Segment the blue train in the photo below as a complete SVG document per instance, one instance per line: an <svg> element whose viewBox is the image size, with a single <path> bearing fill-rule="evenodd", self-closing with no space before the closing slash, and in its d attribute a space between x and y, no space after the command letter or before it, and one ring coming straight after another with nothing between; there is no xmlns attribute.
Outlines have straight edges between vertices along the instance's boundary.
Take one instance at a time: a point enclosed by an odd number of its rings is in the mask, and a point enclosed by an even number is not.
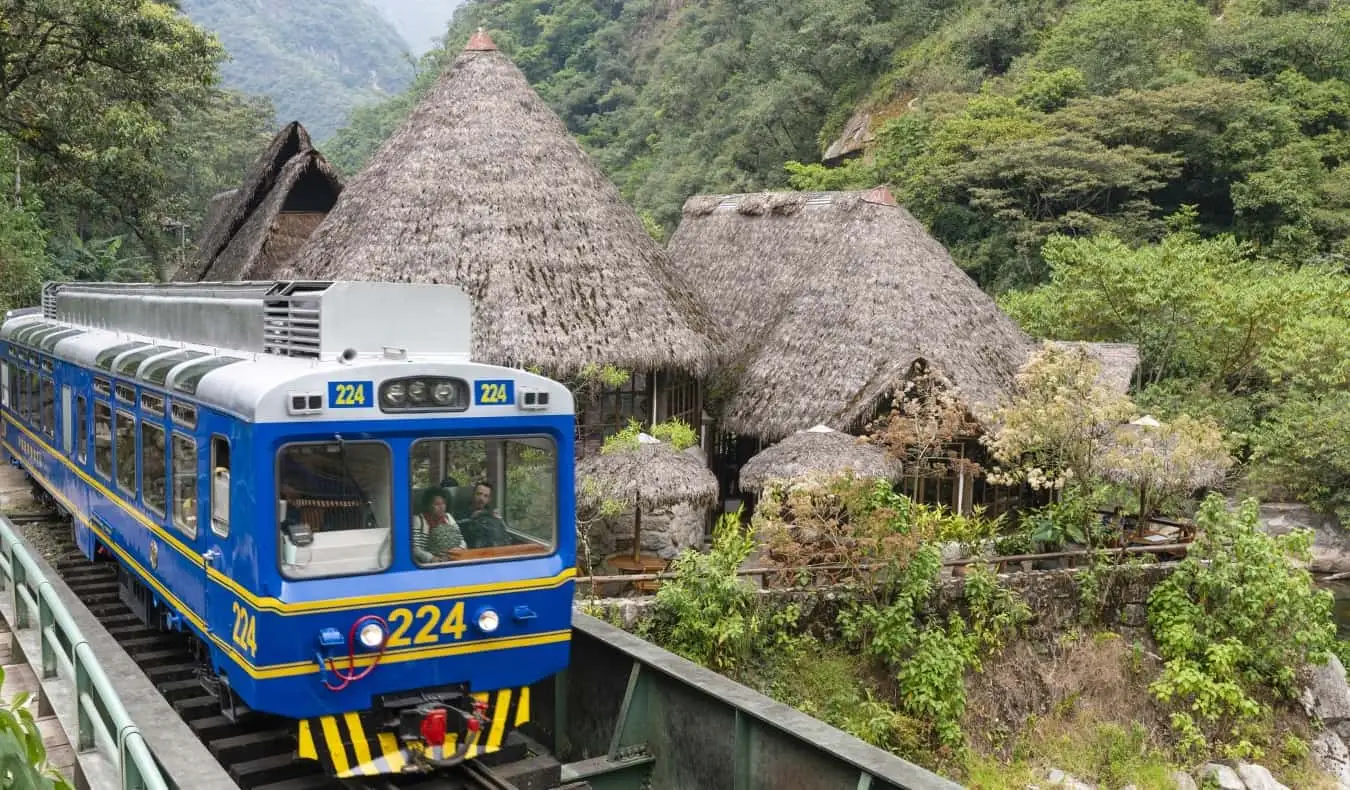
<svg viewBox="0 0 1350 790"><path fill-rule="evenodd" d="M200 640L224 714L234 720L255 711L295 720L298 758L317 760L336 778L433 770L495 751L530 715L529 685L563 670L568 660L575 565L572 396L563 385L538 375L470 361L471 304L455 287L359 282L251 282L204 284L47 284L40 307L10 312L0 326L0 404L6 453L72 518L75 540L86 557L109 556L118 563L120 597L150 625L185 632Z"/></svg>

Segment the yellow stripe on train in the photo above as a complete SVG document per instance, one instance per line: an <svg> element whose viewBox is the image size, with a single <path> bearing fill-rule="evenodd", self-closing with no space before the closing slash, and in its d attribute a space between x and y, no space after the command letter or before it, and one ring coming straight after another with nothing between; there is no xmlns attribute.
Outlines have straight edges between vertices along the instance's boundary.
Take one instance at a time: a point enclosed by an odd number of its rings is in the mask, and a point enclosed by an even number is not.
<svg viewBox="0 0 1350 790"><path fill-rule="evenodd" d="M404 743L395 732L371 730L359 713L349 713L300 721L298 731L297 758L321 761L329 774L339 779L431 770L425 760L441 761L453 758L459 745L455 734L449 732L442 746L434 746L418 741ZM488 704L487 715L489 722L486 728L468 733L468 741L463 759L468 760L499 751L511 731L530 720L530 687L475 693L473 699Z"/></svg>

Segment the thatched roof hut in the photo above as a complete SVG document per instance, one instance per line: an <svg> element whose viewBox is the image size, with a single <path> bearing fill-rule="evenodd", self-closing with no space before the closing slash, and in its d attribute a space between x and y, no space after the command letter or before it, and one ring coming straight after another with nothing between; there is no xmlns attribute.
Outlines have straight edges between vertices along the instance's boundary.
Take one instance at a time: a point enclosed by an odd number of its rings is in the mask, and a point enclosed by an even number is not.
<svg viewBox="0 0 1350 790"><path fill-rule="evenodd" d="M297 122L291 122L282 128L248 170L240 187L213 199L199 238L196 260L178 272L175 278L184 281L200 281L214 260L226 247L255 210L264 202L284 167L293 157L313 149L313 143L307 131Z"/></svg>
<svg viewBox="0 0 1350 790"><path fill-rule="evenodd" d="M293 156L281 170L265 199L201 275L202 280L217 281L268 280L298 253L335 203L342 190L341 178L337 171L317 150L312 149Z"/></svg>
<svg viewBox="0 0 1350 790"><path fill-rule="evenodd" d="M669 243L670 256L721 331L730 363L719 377L723 400L719 409L725 431L772 441L817 423L847 432L869 418L921 359L950 378L977 418L992 410L1034 345L952 260L944 248L883 188L864 192L782 193L693 197L685 203L683 221Z"/></svg>
<svg viewBox="0 0 1350 790"><path fill-rule="evenodd" d="M830 476L851 473L856 477L885 479L892 481L900 479L902 470L900 462L888 455L884 449L864 442L860 439L822 425L795 433L754 456L741 467L739 479L742 490L758 492L771 480L787 480L814 474Z"/></svg>
<svg viewBox="0 0 1350 790"><path fill-rule="evenodd" d="M616 448L581 459L577 462L576 473L578 505L595 507L604 498L632 507L640 499L643 505L660 507L681 503L709 507L715 502L719 492L718 482L702 457L695 452L679 450L646 434L639 434L637 446Z"/></svg>
<svg viewBox="0 0 1350 790"><path fill-rule="evenodd" d="M331 212L293 264L294 277L460 284L475 302L473 339L475 359L507 365L535 366L562 378L591 363L641 371L661 369L703 373L711 363L710 325L691 294L674 275L663 251L647 234L640 220L518 69L481 31L440 77L412 113L347 186Z"/></svg>

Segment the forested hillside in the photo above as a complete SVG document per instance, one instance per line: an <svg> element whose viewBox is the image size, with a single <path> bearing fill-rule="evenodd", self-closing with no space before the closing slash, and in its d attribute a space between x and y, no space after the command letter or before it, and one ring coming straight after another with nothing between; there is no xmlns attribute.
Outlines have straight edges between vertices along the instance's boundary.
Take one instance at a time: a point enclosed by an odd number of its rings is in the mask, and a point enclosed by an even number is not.
<svg viewBox="0 0 1350 790"><path fill-rule="evenodd" d="M392 23L368 0L316 0L304 3L245 0L182 0L182 9L198 24L216 34L232 59L220 68L225 85L249 94L269 97L275 105L280 124L299 119L319 142L330 136L356 106L388 98L406 88L415 73L408 46Z"/></svg>
<svg viewBox="0 0 1350 790"><path fill-rule="evenodd" d="M210 195L235 185L274 130L270 103L216 88L218 63L225 55L216 43L168 4L130 0L95 0L74 3L40 2L6 5L0 13L0 49L7 63L24 65L0 70L0 183L6 184L0 216L0 307L34 304L43 279L145 280L176 264L189 249Z"/></svg>
<svg viewBox="0 0 1350 790"><path fill-rule="evenodd" d="M637 208L666 234L677 224L684 199L697 192L870 186L882 182L945 243L963 266L1034 335L1138 343L1144 359L1136 385L1141 403L1163 415L1184 411L1220 420L1243 466L1241 483L1269 497L1295 496L1350 517L1350 89L1350 3L1341 0L844 0L495 0L469 3L455 14L447 52L428 53L427 66L458 53L472 29L482 25L517 63ZM343 166L353 170L394 127L432 76L428 68L409 95L359 111L328 148ZM865 155L831 168L818 163L851 120L867 118Z"/></svg>

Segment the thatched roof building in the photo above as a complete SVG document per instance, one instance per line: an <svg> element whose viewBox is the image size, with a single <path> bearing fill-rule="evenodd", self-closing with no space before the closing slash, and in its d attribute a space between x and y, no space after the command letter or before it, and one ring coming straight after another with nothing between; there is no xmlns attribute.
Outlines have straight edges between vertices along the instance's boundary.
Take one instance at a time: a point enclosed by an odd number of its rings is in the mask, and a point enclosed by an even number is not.
<svg viewBox="0 0 1350 790"><path fill-rule="evenodd" d="M640 220L511 61L480 31L435 83L419 105L354 178L293 264L294 277L460 284L474 298L474 357L485 362L539 367L555 377L567 377L591 363L638 371L671 370L700 375L711 367L712 347L706 333L711 327L689 290L673 275L664 251L648 236Z"/></svg>
<svg viewBox="0 0 1350 790"><path fill-rule="evenodd" d="M821 425L793 434L754 456L740 468L739 479L741 489L758 493L770 480L788 480L811 475L833 476L848 473L860 478L875 478L893 481L901 479L902 465L883 448L868 444L858 438Z"/></svg>
<svg viewBox="0 0 1350 790"><path fill-rule="evenodd" d="M817 423L850 432L872 417L919 360L940 370L958 388L976 417L990 413L1034 344L952 260L944 248L883 188L865 192L781 193L693 197L685 203L683 221L668 245L671 257L722 332L730 365L719 376L724 399L718 408L725 431L771 441Z"/></svg>
<svg viewBox="0 0 1350 790"><path fill-rule="evenodd" d="M339 174L313 146L309 133L297 121L285 125L251 166L240 187L217 195L210 202L199 238L197 257L174 276L179 281L230 280L248 277L267 278L296 251L334 203L343 186Z"/></svg>
<svg viewBox="0 0 1350 790"><path fill-rule="evenodd" d="M341 178L333 166L315 149L293 156L282 169L267 196L204 272L202 279L216 281L269 280L298 253L324 219L342 191Z"/></svg>

